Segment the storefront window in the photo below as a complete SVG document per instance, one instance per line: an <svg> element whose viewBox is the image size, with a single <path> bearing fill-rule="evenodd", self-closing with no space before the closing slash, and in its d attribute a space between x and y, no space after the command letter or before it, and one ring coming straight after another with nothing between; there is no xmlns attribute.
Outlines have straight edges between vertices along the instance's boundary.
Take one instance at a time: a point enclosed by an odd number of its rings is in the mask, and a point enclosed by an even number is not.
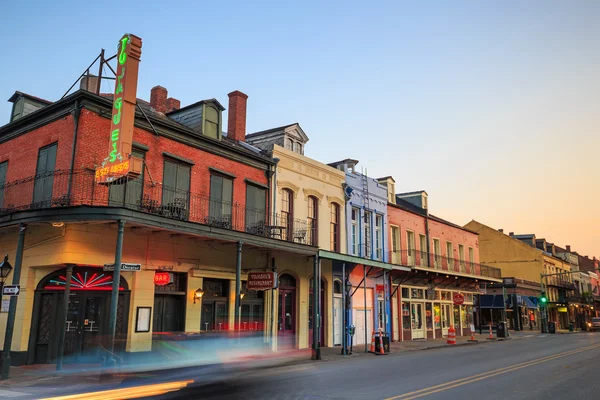
<svg viewBox="0 0 600 400"><path fill-rule="evenodd" d="M441 299L444 300L450 301L452 299L450 291L442 291L441 294Z"/></svg>
<svg viewBox="0 0 600 400"><path fill-rule="evenodd" d="M423 289L413 289L415 288L411 289L411 298L414 299L424 299Z"/></svg>
<svg viewBox="0 0 600 400"><path fill-rule="evenodd" d="M460 306L460 312L461 324L463 328L468 328L467 317L466 306Z"/></svg>
<svg viewBox="0 0 600 400"><path fill-rule="evenodd" d="M474 302L473 301L473 294L471 293L466 293L465 296L465 302L470 303Z"/></svg>
<svg viewBox="0 0 600 400"><path fill-rule="evenodd" d="M474 326L474 307L472 306L466 306L466 312L467 322L467 326Z"/></svg>
<svg viewBox="0 0 600 400"><path fill-rule="evenodd" d="M407 288L403 288L401 289L402 291L402 298L410 298L409 295L409 289Z"/></svg>
<svg viewBox="0 0 600 400"><path fill-rule="evenodd" d="M403 329L409 329L411 328L410 307L410 303L406 302L402 302L402 323Z"/></svg>
<svg viewBox="0 0 600 400"><path fill-rule="evenodd" d="M458 330L460 329L460 306L454 305L453 307L453 311L454 315L453 324L455 329Z"/></svg>
<svg viewBox="0 0 600 400"><path fill-rule="evenodd" d="M438 290L436 290L435 293L435 300L440 300L441 294L442 293Z"/></svg>
<svg viewBox="0 0 600 400"><path fill-rule="evenodd" d="M426 303L426 326L427 330L432 330L433 328L433 318L432 303Z"/></svg>
<svg viewBox="0 0 600 400"><path fill-rule="evenodd" d="M435 303L434 306L434 318L435 328L437 329L441 329L441 307L439 303Z"/></svg>

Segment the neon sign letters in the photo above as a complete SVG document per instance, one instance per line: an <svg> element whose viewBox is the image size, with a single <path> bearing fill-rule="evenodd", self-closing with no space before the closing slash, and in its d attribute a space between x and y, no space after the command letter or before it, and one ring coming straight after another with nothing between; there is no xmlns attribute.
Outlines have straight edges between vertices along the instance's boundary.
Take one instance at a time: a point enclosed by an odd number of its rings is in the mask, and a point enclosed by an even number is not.
<svg viewBox="0 0 600 400"><path fill-rule="evenodd" d="M96 169L96 181L100 183L108 183L128 175L139 175L141 171L142 161L131 156L135 113L138 72L142 42L140 38L130 34L125 34L119 41L117 53L117 67L112 112L108 156L103 160L102 166Z"/></svg>

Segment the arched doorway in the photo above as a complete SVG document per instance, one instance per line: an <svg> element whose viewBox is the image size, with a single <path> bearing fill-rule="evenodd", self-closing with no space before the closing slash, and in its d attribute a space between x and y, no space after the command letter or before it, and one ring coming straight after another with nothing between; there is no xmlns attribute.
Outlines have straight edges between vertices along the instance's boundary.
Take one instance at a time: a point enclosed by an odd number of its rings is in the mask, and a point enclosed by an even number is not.
<svg viewBox="0 0 600 400"><path fill-rule="evenodd" d="M321 347L325 345L325 323L327 320L324 313L325 307L325 292L326 282L321 278L320 291L320 309L319 313L320 317L320 345ZM313 295L314 279L312 276L309 280L309 344L311 347L313 343L313 305L314 297Z"/></svg>
<svg viewBox="0 0 600 400"><path fill-rule="evenodd" d="M279 278L278 318L278 346L282 348L296 347L296 287L297 283L295 278L289 274L282 274Z"/></svg>
<svg viewBox="0 0 600 400"><path fill-rule="evenodd" d="M56 359L58 350L58 339L61 329L65 329L65 341L64 350L65 362L83 362L90 363L101 362L104 355L101 349L108 338L109 330L110 299L112 288L113 276L112 272L105 272L100 268L75 266L72 275L66 326L62 326L61 317L61 310L66 280L66 269L60 269L49 274L41 280L36 289L28 351L28 364L51 363ZM117 310L115 350L124 351L128 325L129 300L130 294L126 280L121 276L119 298Z"/></svg>

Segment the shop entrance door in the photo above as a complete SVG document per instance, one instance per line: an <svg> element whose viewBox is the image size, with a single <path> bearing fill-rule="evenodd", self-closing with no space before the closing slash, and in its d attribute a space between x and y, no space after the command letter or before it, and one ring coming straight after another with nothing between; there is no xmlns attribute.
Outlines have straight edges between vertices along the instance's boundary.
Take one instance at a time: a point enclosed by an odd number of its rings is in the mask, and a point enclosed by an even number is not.
<svg viewBox="0 0 600 400"><path fill-rule="evenodd" d="M289 290L279 290L278 315L278 325L279 345L287 348L291 347L295 347L295 291Z"/></svg>
<svg viewBox="0 0 600 400"><path fill-rule="evenodd" d="M342 345L342 328L343 322L342 317L343 319L342 301L342 297L334 297L334 345Z"/></svg>
<svg viewBox="0 0 600 400"><path fill-rule="evenodd" d="M452 311L452 305L450 304L443 304L441 305L442 309L442 334L443 336L447 336L449 327L452 325L452 320L453 316Z"/></svg>
<svg viewBox="0 0 600 400"><path fill-rule="evenodd" d="M95 296L75 295L69 301L65 331L65 347L64 349L65 361L87 362L92 363L100 361L100 333L104 328L106 317L104 314L107 296Z"/></svg>
<svg viewBox="0 0 600 400"><path fill-rule="evenodd" d="M420 303L412 302L411 305L411 321L412 339L424 339L425 337L424 315L423 314L424 304Z"/></svg>
<svg viewBox="0 0 600 400"><path fill-rule="evenodd" d="M353 337L353 345L365 344L365 334L366 336L367 343L370 343L372 337L373 329L373 320L370 309L354 309L353 322L355 326L355 334ZM365 326L365 314L366 312L367 326Z"/></svg>

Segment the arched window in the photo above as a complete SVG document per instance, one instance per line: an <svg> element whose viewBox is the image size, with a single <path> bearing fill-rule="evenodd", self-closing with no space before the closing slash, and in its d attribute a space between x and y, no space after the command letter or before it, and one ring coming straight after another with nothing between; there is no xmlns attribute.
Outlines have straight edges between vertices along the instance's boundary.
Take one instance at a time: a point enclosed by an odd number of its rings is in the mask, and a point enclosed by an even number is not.
<svg viewBox="0 0 600 400"><path fill-rule="evenodd" d="M281 225L283 226L282 239L285 240L292 240L293 236L293 192L288 189L283 189L282 194L281 219Z"/></svg>
<svg viewBox="0 0 600 400"><path fill-rule="evenodd" d="M335 281L334 279L334 294L342 294L342 282L336 279Z"/></svg>
<svg viewBox="0 0 600 400"><path fill-rule="evenodd" d="M282 274L279 278L279 288L283 288L287 289L296 287L296 280L292 275L286 274Z"/></svg>
<svg viewBox="0 0 600 400"><path fill-rule="evenodd" d="M330 231L330 250L336 252L340 252L340 234L339 230L340 206L335 203L331 203Z"/></svg>
<svg viewBox="0 0 600 400"><path fill-rule="evenodd" d="M308 232L307 237L308 241L307 243L316 247L318 243L318 234L317 230L318 224L318 199L313 196L309 196L308 199L308 228L307 226Z"/></svg>

